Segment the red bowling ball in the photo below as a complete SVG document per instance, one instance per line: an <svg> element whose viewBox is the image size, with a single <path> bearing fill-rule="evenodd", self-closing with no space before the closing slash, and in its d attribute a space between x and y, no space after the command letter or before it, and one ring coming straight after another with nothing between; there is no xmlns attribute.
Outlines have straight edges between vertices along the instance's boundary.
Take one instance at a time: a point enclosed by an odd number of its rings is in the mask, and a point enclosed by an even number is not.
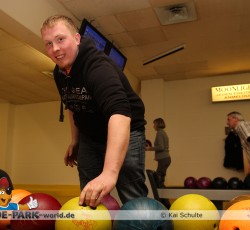
<svg viewBox="0 0 250 230"><path fill-rule="evenodd" d="M106 196L102 198L101 203L105 205L106 206L108 210L119 210L120 208L120 206L118 202L112 195L109 194L107 195Z"/></svg>
<svg viewBox="0 0 250 230"><path fill-rule="evenodd" d="M116 213L117 215L117 212L120 208L120 206L118 202L112 195L109 194L107 195L106 196L102 198L101 203L105 205L105 207L109 210L112 220L113 223L113 218L114 220Z"/></svg>
<svg viewBox="0 0 250 230"><path fill-rule="evenodd" d="M206 189L211 188L212 184L212 182L210 178L206 177L202 177L198 179L196 184L197 186L197 188L202 189Z"/></svg>
<svg viewBox="0 0 250 230"><path fill-rule="evenodd" d="M197 184L197 179L195 177L189 176L191 177L187 177L184 182L184 187L187 188L192 188L192 189L197 187L196 182Z"/></svg>
<svg viewBox="0 0 250 230"><path fill-rule="evenodd" d="M42 220L42 216L41 215L39 219L33 219L29 220L29 218L22 218L14 220L12 218L11 223L11 229L14 230L54 230L55 228L55 218L49 218L49 220L43 219ZM61 205L58 200L56 200L53 196L43 193L34 193L25 197L21 200L20 200L19 204L27 204L30 200L32 196L33 201L34 200L36 199L38 203L38 207L30 210L27 210L26 209L26 213L28 213L27 211L34 212L34 211L45 210L48 212L51 210L53 213L61 208ZM45 213L45 214L49 214L50 213ZM24 212L25 215L25 210Z"/></svg>

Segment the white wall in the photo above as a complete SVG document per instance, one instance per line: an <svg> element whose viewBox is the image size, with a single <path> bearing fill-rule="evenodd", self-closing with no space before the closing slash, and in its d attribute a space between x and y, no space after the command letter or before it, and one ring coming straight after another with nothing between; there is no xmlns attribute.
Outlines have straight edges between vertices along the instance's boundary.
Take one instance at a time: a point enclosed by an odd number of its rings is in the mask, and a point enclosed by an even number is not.
<svg viewBox="0 0 250 230"><path fill-rule="evenodd" d="M170 139L170 151L172 158L172 163L168 171L167 180L167 185L182 185L185 178L191 175L196 177L207 176L213 178L217 176L224 176L227 180L232 176L244 177L243 173L223 168L225 130L226 122L226 114L234 109L243 113L246 119L250 121L249 101L228 102L212 104L211 99L210 88L214 86L249 83L250 75L245 75L220 76L213 78L197 79L167 82L161 80L143 81L141 87L141 95L146 107L146 119L148 123L146 127L146 135L153 142L155 135L152 125L153 118L162 117L166 120L167 129ZM49 184L56 185L60 184L79 185L77 169L64 166L63 157L70 140L70 132L66 110L64 123L58 122L60 102L51 102L26 105L18 105L0 104L1 131L0 136L1 140L0 151L0 167L7 170L15 184ZM153 159L153 152L147 152L146 167L156 169L156 163Z"/></svg>
<svg viewBox="0 0 250 230"><path fill-rule="evenodd" d="M238 172L234 170L223 168L225 129L227 114L235 109L244 115L246 120L250 120L250 112L249 101L244 101L216 103L211 103L211 87L225 85L249 83L250 78L250 74L243 74L241 75L220 76L201 79L196 79L177 81L163 82L162 80L146 81L142 81L142 98L146 106L146 118L148 122L146 133L147 137L154 142L155 133L152 124L153 120L157 117L163 117L166 122L166 130L170 139L170 151L172 158L172 163L168 170L167 181L167 185L183 185L184 179L188 176L194 176L198 178L202 176L207 176L212 179L218 176L222 176L228 179L233 176L244 178L243 172ZM147 152L147 168L156 169L156 163L153 159L153 152Z"/></svg>
<svg viewBox="0 0 250 230"><path fill-rule="evenodd" d="M11 175L14 183L25 184L78 184L78 177L76 168L67 167L64 165L63 158L69 143L70 143L70 129L67 117L67 111L65 111L65 122L59 122L60 102L51 102L49 103L42 103L26 105L21 105L15 106L14 115L14 126L12 140L12 166Z"/></svg>

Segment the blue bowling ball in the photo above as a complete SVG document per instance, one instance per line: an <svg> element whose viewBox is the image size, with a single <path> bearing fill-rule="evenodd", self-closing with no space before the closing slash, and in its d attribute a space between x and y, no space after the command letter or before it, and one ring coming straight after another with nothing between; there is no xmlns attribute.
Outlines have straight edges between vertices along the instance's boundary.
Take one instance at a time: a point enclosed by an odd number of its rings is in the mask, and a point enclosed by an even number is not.
<svg viewBox="0 0 250 230"><path fill-rule="evenodd" d="M122 206L115 217L113 225L113 230L169 230L173 230L173 222L170 217L168 210L165 206L158 201L154 199L145 197L140 197L142 198L137 198L129 201Z"/></svg>

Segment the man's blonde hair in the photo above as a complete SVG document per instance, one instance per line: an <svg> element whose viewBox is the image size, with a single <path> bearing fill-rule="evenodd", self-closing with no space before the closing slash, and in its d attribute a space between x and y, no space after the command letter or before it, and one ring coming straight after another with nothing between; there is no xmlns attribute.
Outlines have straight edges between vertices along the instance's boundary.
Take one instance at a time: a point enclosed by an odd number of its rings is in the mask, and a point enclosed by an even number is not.
<svg viewBox="0 0 250 230"><path fill-rule="evenodd" d="M50 28L54 26L60 21L64 23L68 28L71 32L73 34L78 33L78 29L76 25L75 24L72 19L64 15L53 15L46 19L42 25L40 32L41 30L41 32L47 28Z"/></svg>

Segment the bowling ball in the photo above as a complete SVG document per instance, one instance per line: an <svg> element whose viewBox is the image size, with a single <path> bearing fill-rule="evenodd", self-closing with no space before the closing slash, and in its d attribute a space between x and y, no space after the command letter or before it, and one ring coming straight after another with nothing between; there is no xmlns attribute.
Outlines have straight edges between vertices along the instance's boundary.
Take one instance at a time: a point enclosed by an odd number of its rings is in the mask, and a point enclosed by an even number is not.
<svg viewBox="0 0 250 230"><path fill-rule="evenodd" d="M162 214L164 209L167 217L170 215L166 207L158 201L154 199L145 197L140 197L142 198L137 198L129 201L124 204L120 209L117 214L115 218L113 226L113 230L156 230L164 229L165 230L173 230L173 221L169 218L161 218L159 212ZM153 210L160 210L157 212L153 212Z"/></svg>
<svg viewBox="0 0 250 230"><path fill-rule="evenodd" d="M20 189L15 189L13 190L12 191L12 195L11 202L15 203L19 203L19 201L23 199L25 197L31 194L32 193L26 190Z"/></svg>
<svg viewBox="0 0 250 230"><path fill-rule="evenodd" d="M50 230L54 230L55 226L55 218L50 218L49 220L43 219L40 215L39 219L34 217L34 218L30 220L24 216L20 216L23 218L16 219L12 219L11 222L11 229L14 230L45 230L43 229ZM19 203L20 205L24 205L28 203L30 201L31 197L35 200L36 199L38 203L38 207L33 209L29 210L32 214L32 212L45 210L49 212L50 209L54 213L60 209L61 205L57 199L50 195L45 193L33 193L23 198ZM26 209L26 213L24 210L23 214L28 213ZM49 213L43 213L45 214L49 215Z"/></svg>
<svg viewBox="0 0 250 230"><path fill-rule="evenodd" d="M212 188L217 189L226 189L227 187L227 180L225 178L221 177L217 177L213 179L212 184Z"/></svg>
<svg viewBox="0 0 250 230"><path fill-rule="evenodd" d="M247 174L249 175L245 175L247 176L245 177L243 182L244 184L244 189L250 189L250 174Z"/></svg>
<svg viewBox="0 0 250 230"><path fill-rule="evenodd" d="M108 210L119 210L120 208L120 206L118 202L112 195L108 194L109 195L104 196L101 201L101 203L105 205Z"/></svg>
<svg viewBox="0 0 250 230"><path fill-rule="evenodd" d="M197 184L197 179L195 177L189 176L191 177L187 177L184 181L184 187L187 188L193 188L191 189L197 188L196 182Z"/></svg>
<svg viewBox="0 0 250 230"><path fill-rule="evenodd" d="M76 230L80 229L97 230L110 230L112 229L112 225L111 218L109 211L103 204L100 204L94 209L88 206L81 206L77 203L79 203L79 197L76 197L71 199L64 204L62 206L60 210L60 214L63 213L65 214L70 212L71 214L71 218L62 220L58 219L56 221L55 226L55 230ZM63 212L65 211L66 213Z"/></svg>
<svg viewBox="0 0 250 230"><path fill-rule="evenodd" d="M243 181L236 177L231 177L228 181L228 188L231 189L242 189L243 187Z"/></svg>
<svg viewBox="0 0 250 230"><path fill-rule="evenodd" d="M211 188L212 184L212 182L210 178L206 177L200 177L197 181L196 186L198 187L196 188L202 189L206 189Z"/></svg>
<svg viewBox="0 0 250 230"><path fill-rule="evenodd" d="M220 215L216 207L209 199L204 196L197 194L186 194L176 199L172 204L169 210L172 215L177 217L173 219L174 226L174 230L204 230L217 230L219 225Z"/></svg>
<svg viewBox="0 0 250 230"><path fill-rule="evenodd" d="M10 230L11 229L10 220L6 219L8 220L2 220L1 218L0 223L0 230ZM11 216L11 213L10 214Z"/></svg>
<svg viewBox="0 0 250 230"><path fill-rule="evenodd" d="M112 195L108 194L109 195L104 196L101 201L101 203L105 205L105 207L109 210L111 217L112 221L113 220L117 212L120 208L120 206L118 202Z"/></svg>
<svg viewBox="0 0 250 230"><path fill-rule="evenodd" d="M0 230L10 230L11 229L10 220L11 219L0 219ZM11 211L9 213L11 216Z"/></svg>
<svg viewBox="0 0 250 230"><path fill-rule="evenodd" d="M238 196L234 198L226 203L224 209L227 209L234 204L240 201L246 200L250 200L250 195L241 195L239 196Z"/></svg>
<svg viewBox="0 0 250 230"><path fill-rule="evenodd" d="M249 214L250 206L250 200L243 200L233 204L226 210L224 212L221 218L219 226L219 230L249 230L250 228Z"/></svg>

